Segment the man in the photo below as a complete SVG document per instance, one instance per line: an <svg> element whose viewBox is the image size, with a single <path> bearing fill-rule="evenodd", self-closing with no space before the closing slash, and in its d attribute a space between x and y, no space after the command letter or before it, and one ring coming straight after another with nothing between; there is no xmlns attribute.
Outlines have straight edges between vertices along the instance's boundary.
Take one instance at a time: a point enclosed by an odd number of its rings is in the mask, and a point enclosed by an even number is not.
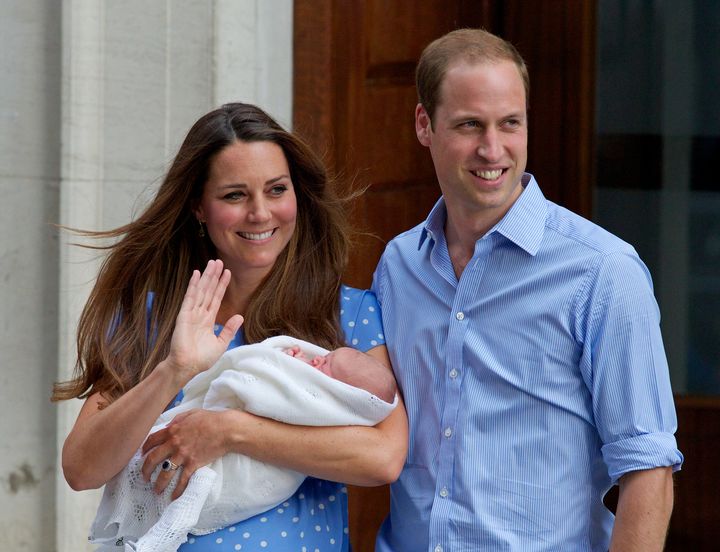
<svg viewBox="0 0 720 552"><path fill-rule="evenodd" d="M419 101L414 115L419 142L430 150L442 195L425 222L391 241L376 270L373 286L382 307L385 336L410 419L410 441L406 466L392 489L391 513L378 534L377 551L389 551L650 551L662 549L673 501L672 474L683 462L675 441L676 418L659 326L659 314L649 274L632 247L588 221L546 200L526 168L528 75L523 60L512 45L485 31L468 29L452 32L427 46L416 69ZM621 487L616 518L601 503L605 493L615 482Z"/></svg>

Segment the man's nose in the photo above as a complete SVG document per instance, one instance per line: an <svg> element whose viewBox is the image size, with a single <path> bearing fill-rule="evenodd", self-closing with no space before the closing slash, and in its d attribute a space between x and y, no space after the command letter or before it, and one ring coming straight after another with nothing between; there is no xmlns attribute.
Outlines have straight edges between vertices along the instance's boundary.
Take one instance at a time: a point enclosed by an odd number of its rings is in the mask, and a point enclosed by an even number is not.
<svg viewBox="0 0 720 552"><path fill-rule="evenodd" d="M492 162L497 161L501 158L503 149L500 137L497 129L490 127L480 136L477 151L480 156L485 159Z"/></svg>

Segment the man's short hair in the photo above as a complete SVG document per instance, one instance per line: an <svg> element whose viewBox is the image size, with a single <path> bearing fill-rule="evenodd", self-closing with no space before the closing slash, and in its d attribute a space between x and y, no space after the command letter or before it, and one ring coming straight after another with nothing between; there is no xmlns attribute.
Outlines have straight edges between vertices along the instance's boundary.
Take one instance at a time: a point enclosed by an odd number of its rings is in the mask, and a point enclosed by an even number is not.
<svg viewBox="0 0 720 552"><path fill-rule="evenodd" d="M510 61L516 64L523 82L527 105L529 98L529 76L525 62L515 47L507 41L482 29L473 29L467 28L453 31L431 42L422 53L416 69L416 84L419 102L423 105L431 120L440 101L440 90L445 75L450 66L457 61L472 63Z"/></svg>

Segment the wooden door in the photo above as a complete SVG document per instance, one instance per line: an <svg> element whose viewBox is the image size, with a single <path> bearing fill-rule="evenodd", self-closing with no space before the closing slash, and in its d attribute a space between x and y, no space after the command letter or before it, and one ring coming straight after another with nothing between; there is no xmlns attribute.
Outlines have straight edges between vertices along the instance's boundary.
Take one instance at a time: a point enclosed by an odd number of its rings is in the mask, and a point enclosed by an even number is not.
<svg viewBox="0 0 720 552"><path fill-rule="evenodd" d="M387 240L422 220L439 195L433 167L426 149L417 143L413 120L414 108L417 102L414 84L415 64L424 46L433 39L459 26L481 24L480 13L470 8L478 2L440 0L406 1L369 0L365 1L297 0L295 4L295 39L294 126L319 151L325 153L329 164L357 187L370 186L356 203L353 220L359 228L373 233L378 237L362 236L352 257L346 280L351 285L369 287L372 272Z"/></svg>
<svg viewBox="0 0 720 552"><path fill-rule="evenodd" d="M294 129L306 138L317 151L323 153L329 166L358 187L368 187L356 203L352 221L360 229L373 234L360 236L344 281L358 287L369 287L372 273L387 240L422 221L440 194L428 150L418 144L414 129L414 108L417 102L414 81L414 67L423 48L432 40L456 28L482 26L514 42L528 61L532 84L530 122L529 168L537 177L547 196L587 216L590 210L593 85L594 2L539 0L535 2L475 0L294 0ZM388 510L388 488L372 489L350 488L350 539L356 552L372 551L376 530Z"/></svg>

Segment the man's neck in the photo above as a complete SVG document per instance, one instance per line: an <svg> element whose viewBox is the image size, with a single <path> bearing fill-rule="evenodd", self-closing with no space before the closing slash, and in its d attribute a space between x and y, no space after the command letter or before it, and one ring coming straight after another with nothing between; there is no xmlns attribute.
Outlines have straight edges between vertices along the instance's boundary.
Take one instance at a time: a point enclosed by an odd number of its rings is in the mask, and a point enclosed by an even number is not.
<svg viewBox="0 0 720 552"><path fill-rule="evenodd" d="M481 238L484 232L480 233L469 228L464 221L459 221L457 216L453 216L449 210L448 211L445 226L445 235L448 251L453 267L456 276L459 280L463 270L474 254L474 250L476 241Z"/></svg>
<svg viewBox="0 0 720 552"><path fill-rule="evenodd" d="M507 212L497 213L491 217L480 217L477 212L471 212L461 209L454 210L446 204L447 214L445 225L445 234L449 255L458 281L464 269L474 254L476 242L498 223Z"/></svg>

